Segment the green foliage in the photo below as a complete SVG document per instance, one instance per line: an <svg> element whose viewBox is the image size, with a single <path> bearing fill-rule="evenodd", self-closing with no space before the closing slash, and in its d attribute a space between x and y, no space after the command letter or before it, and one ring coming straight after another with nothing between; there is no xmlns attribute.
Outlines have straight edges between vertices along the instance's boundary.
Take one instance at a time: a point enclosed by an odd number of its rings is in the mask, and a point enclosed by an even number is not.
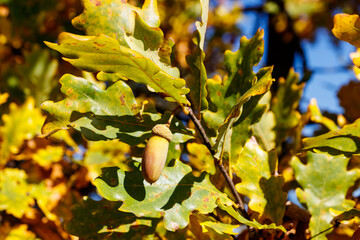
<svg viewBox="0 0 360 240"><path fill-rule="evenodd" d="M192 100L193 108L198 112L198 116L201 116L200 111L205 111L208 107L206 83L207 79L207 75L204 63L205 55L204 50L204 46L205 36L208 18L209 6L209 0L201 0L201 16L202 22L197 21L195 24L197 29L194 34L195 34L194 43L196 44L196 48L193 54L186 57L187 63L190 68L192 73L187 79L187 84L190 89L189 95Z"/></svg>
<svg viewBox="0 0 360 240"><path fill-rule="evenodd" d="M304 145L304 149L318 149L329 153L332 155L337 155L341 153L346 155L359 154L360 152L360 148L359 144L360 140L359 138L360 134L360 119L351 124L346 125L344 128L337 130L331 131L327 133L314 137L310 138L305 138L303 141Z"/></svg>
<svg viewBox="0 0 360 240"><path fill-rule="evenodd" d="M224 121L224 123L219 127L217 139L215 144L213 148L215 149L216 153L215 157L222 159L223 154L226 154L226 152L229 152L229 148L233 131L233 125L239 120L241 116L244 117L254 112L250 111L255 107L259 99L260 98L253 98L250 100L251 97L262 95L267 92L270 88L271 84L273 80L271 77L272 68L267 68L259 71L258 76L254 76L254 79L251 80L254 81L254 85L239 98ZM245 108L243 116L243 105L248 101L248 108ZM245 130L249 129L251 124L248 124ZM256 114L255 116L258 121L260 117ZM255 123L254 121L250 123Z"/></svg>
<svg viewBox="0 0 360 240"><path fill-rule="evenodd" d="M264 53L264 30L258 30L252 38L241 37L238 51L232 45L239 32L237 27L242 14L240 6L234 4L230 10L221 4L212 7L208 0L192 1L165 1L81 0L83 9L68 6L74 1L45 2L36 0L29 2L29 18L37 21L27 23L49 47L61 53L65 61L59 61L50 56L50 50L32 47L33 38L27 39L21 23L26 21L26 4L22 3L16 8L16 1L2 1L8 5L0 6L1 29L0 34L0 60L9 59L0 65L2 82L0 92L1 117L0 128L0 239L71 239L75 236L84 239L282 239L314 237L318 239L336 239L342 239L344 232L355 239L359 233L351 223L358 223L359 211L355 203L358 198L353 194L360 178L359 157L359 112L353 102L346 100L352 107L351 120L339 115L337 123L320 111L315 100L311 100L308 111L301 114L298 109L304 86L292 68L286 78L278 78L272 91L274 66L253 69L259 64ZM288 0L282 4L273 2L266 3L275 32L284 30L284 40L311 34L311 18L322 13L330 4ZM151 184L143 179L141 157L155 125L168 123L173 136L170 142L164 170L158 180ZM357 46L358 30L358 15L335 15L334 35ZM327 133L303 139L300 133L308 123L322 124ZM72 20L72 25L86 34L61 32L56 43L53 36L62 31L77 31L69 26L56 25L54 19L80 14ZM287 192L294 188L304 208L287 203ZM360 67L360 56L358 51L352 55L354 64ZM47 116L45 120L38 103L50 98L40 106ZM45 4L35 11L34 3ZM59 78L62 96L56 87ZM45 20L44 26L34 24ZM246 208L242 208L239 198L244 202Z"/></svg>
<svg viewBox="0 0 360 240"><path fill-rule="evenodd" d="M164 115L148 113L138 116L139 110L134 96L129 86L122 81L118 81L105 90L99 89L96 85L91 83L85 79L69 75L64 75L60 80L62 87L61 91L68 97L63 100L56 103L49 101L42 104L42 109L50 113L42 129L43 134L48 134L60 129L64 129L70 126L82 132L87 139L92 140L102 140L118 138L124 142L132 145L140 143L150 136L150 133L153 126L159 123L166 123L170 115L164 114ZM170 127L174 134L173 142L180 142L188 140L191 136L191 131L186 130L181 122L175 120Z"/></svg>
<svg viewBox="0 0 360 240"><path fill-rule="evenodd" d="M300 201L304 204L312 215L309 225L311 234L312 236L331 227L330 223L333 218L329 211L331 209L335 209L339 211L346 210L345 206L353 207L355 203L351 200L345 199L346 194L349 188L354 185L356 180L360 177L360 170L356 169L348 171L347 166L349 159L343 155L332 156L321 152L309 152L307 154L307 164L305 165L297 158L293 159L291 164L294 170L296 179L299 183L302 189L298 188L296 191ZM326 239L325 234L317 237L317 239Z"/></svg>
<svg viewBox="0 0 360 240"><path fill-rule="evenodd" d="M275 97L273 101L272 109L276 117L276 125L275 129L277 132L277 136L276 140L278 145L283 141L284 141L289 131L298 125L300 118L300 114L297 110L304 86L304 84L298 84L299 80L299 77L297 73L295 73L293 69L291 69L286 79L280 78L278 84L279 88Z"/></svg>
<svg viewBox="0 0 360 240"><path fill-rule="evenodd" d="M238 192L250 198L249 207L250 209L259 213L259 219L264 218L268 218L278 225L282 224L282 220L285 212L285 202L287 198L287 194L282 189L284 182L283 176L274 175L277 170L277 158L261 149L254 139L250 139L246 144L238 159L233 165L234 173L241 178L241 183L239 183L235 186Z"/></svg>
<svg viewBox="0 0 360 240"><path fill-rule="evenodd" d="M215 188L211 183L207 174L203 173L200 177L194 177L191 172L191 168L183 163L176 161L174 166L165 167L164 171L158 181L151 185L144 180L140 171L136 170L130 172L126 172L116 168L104 168L101 176L95 180L95 184L102 196L111 201L124 201L119 210L133 213L137 216L159 218L164 215L164 222L166 229L173 231L184 228L188 225L190 213L195 210L203 214L212 212L216 206L216 200L219 199L223 204L230 205L233 203L226 195Z"/></svg>
<svg viewBox="0 0 360 240"><path fill-rule="evenodd" d="M108 37L104 35L96 36L83 36L66 33L62 33L59 37L59 44L47 43L48 46L58 51L67 57L65 59L73 65L83 70L92 72L101 71L97 78L100 80L107 80L130 79L140 83L148 85L151 90L166 94L176 101L180 104L186 104L186 99L184 96L190 89L184 88L185 82L183 79L170 75L159 67L156 63L134 50L120 45L116 39Z"/></svg>

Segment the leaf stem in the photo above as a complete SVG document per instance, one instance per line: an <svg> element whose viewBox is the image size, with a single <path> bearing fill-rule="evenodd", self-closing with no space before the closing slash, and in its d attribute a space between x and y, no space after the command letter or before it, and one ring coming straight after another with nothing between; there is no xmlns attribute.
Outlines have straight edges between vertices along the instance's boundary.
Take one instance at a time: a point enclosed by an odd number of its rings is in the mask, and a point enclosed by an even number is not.
<svg viewBox="0 0 360 240"><path fill-rule="evenodd" d="M231 191L235 198L238 206L242 215L249 220L250 219L243 202L239 194L236 190L235 186L231 178L225 168L219 160L214 156L215 152L212 148L210 141L200 121L195 115L191 107L186 108L188 109L189 115L191 119L194 123L196 127L199 131L204 141L205 146L208 148L214 159L216 164L223 175L231 190Z"/></svg>

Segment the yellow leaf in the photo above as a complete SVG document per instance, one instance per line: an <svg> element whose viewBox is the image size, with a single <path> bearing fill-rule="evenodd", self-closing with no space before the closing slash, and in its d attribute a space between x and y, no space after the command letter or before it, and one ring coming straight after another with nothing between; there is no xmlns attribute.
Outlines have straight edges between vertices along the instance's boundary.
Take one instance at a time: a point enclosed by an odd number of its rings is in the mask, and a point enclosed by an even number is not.
<svg viewBox="0 0 360 240"><path fill-rule="evenodd" d="M6 102L8 97L9 97L9 94L7 93L3 93L1 94L0 95L0 105L1 105Z"/></svg>
<svg viewBox="0 0 360 240"><path fill-rule="evenodd" d="M0 166L5 164L11 154L17 154L21 145L22 145L24 140L30 139L35 136L40 134L41 128L45 118L42 115L40 109L34 107L34 98L28 98L26 102L20 107L13 103L9 105L10 110L9 114L2 115L2 120L4 125L0 127L0 134L2 141L0 147Z"/></svg>
<svg viewBox="0 0 360 240"><path fill-rule="evenodd" d="M343 13L339 14L334 15L334 27L332 30L333 34L339 39L348 42L353 45L357 47L360 47L360 20L358 15L356 14L351 15Z"/></svg>
<svg viewBox="0 0 360 240"><path fill-rule="evenodd" d="M41 166L46 168L50 167L50 166L53 162L57 162L61 160L64 153L64 151L63 147L59 146L48 146L44 149L39 149L33 156L33 160L39 164Z"/></svg>
<svg viewBox="0 0 360 240"><path fill-rule="evenodd" d="M195 142L193 143L189 143L188 142L187 147L189 154L190 164L192 165L194 170L196 174L194 175L200 175L201 171L205 171L211 174L215 174L216 170L215 165L213 158L211 154L205 145L196 143Z"/></svg>
<svg viewBox="0 0 360 240"><path fill-rule="evenodd" d="M21 240L25 239L29 240L33 240L37 239L35 234L27 229L28 227L28 225L24 224L22 224L17 227L11 230L7 237L6 236L5 240Z"/></svg>

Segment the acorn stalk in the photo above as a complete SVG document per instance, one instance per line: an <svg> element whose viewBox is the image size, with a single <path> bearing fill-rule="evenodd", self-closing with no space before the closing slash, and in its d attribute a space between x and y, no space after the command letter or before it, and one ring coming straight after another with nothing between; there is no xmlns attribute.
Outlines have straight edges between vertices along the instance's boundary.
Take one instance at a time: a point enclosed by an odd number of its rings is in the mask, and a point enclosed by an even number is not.
<svg viewBox="0 0 360 240"><path fill-rule="evenodd" d="M165 164L167 156L169 144L172 138L172 134L169 128L169 124L158 124L153 127L152 131L152 135L147 144L145 148L142 160L142 173L145 180L151 184L157 181L161 174Z"/></svg>

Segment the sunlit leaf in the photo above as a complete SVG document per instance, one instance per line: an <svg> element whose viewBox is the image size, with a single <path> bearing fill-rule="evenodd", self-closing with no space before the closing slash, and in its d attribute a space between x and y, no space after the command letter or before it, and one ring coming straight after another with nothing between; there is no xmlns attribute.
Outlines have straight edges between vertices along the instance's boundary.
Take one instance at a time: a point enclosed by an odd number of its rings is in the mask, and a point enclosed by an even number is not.
<svg viewBox="0 0 360 240"><path fill-rule="evenodd" d="M191 168L183 163L176 161L174 166L169 166L165 168L160 177L155 183L151 185L144 180L140 170L136 170L129 172L125 172L117 168L104 168L101 176L95 180L95 184L102 196L111 201L122 201L124 202L119 209L120 211L131 212L138 216L159 217L163 216L164 220L165 228L171 231L184 228L188 225L190 213L195 210L204 214L212 212L216 206L216 199L221 199L219 200L227 206L233 203L226 195L215 188L211 183L208 176L205 172L199 177L194 177L191 172Z"/></svg>
<svg viewBox="0 0 360 240"><path fill-rule="evenodd" d="M25 239L30 240L38 240L40 239L35 237L37 236L32 232L28 230L28 225L24 224L22 224L12 229L6 237L5 240L21 240Z"/></svg>
<svg viewBox="0 0 360 240"><path fill-rule="evenodd" d="M282 188L284 184L284 180L282 176L275 176L274 173L276 169L276 163L277 159L273 159L269 154L260 148L260 147L254 140L250 139L245 145L237 160L237 162L232 165L235 173L242 181L235 186L238 192L250 198L248 205L250 209L259 213L261 218L268 218L278 225L281 225L285 210L285 204L287 197L286 192L283 192Z"/></svg>
<svg viewBox="0 0 360 240"><path fill-rule="evenodd" d="M89 142L89 144L83 163L87 168L89 172L90 177L91 181L101 174L101 168L106 167L113 166L117 166L121 169L125 171L129 171L130 169L127 163L128 156L130 152L130 147L126 144L115 140L113 141L105 141Z"/></svg>
<svg viewBox="0 0 360 240"><path fill-rule="evenodd" d="M2 170L0 176L0 210L5 210L9 214L11 214L17 218L21 218L27 212L31 211L31 207L35 204L34 200L29 194L31 190L31 185L27 184L26 180L27 176L24 170L5 168L7 169Z"/></svg>
<svg viewBox="0 0 360 240"><path fill-rule="evenodd" d="M204 43L207 24L209 8L209 0L201 0L201 22L196 21L195 26L196 24L195 40L196 48L192 55L187 55L186 60L192 73L187 79L187 85L191 90L189 94L192 101L192 105L200 118L201 116L200 112L208 108L206 84L207 79L207 75L204 63L205 56L204 49Z"/></svg>
<svg viewBox="0 0 360 240"><path fill-rule="evenodd" d="M41 113L40 109L34 107L34 98L29 98L22 106L18 106L14 103L10 103L10 110L9 114L2 115L3 126L0 126L0 134L2 141L0 147L0 166L5 164L11 154L17 154L19 151L19 147L22 145L24 140L30 139L37 135L40 135L41 126L44 122L44 118Z"/></svg>
<svg viewBox="0 0 360 240"><path fill-rule="evenodd" d="M104 35L96 36L83 36L66 33L60 34L58 44L50 43L45 43L50 47L62 53L65 57L64 59L76 67L86 71L95 72L102 72L98 76L98 80L109 80L109 76L111 80L126 79L130 79L143 84L147 85L154 91L166 94L180 104L188 104L184 94L188 93L190 89L184 88L186 82L177 76L174 77L163 70L151 59L142 55L136 51L120 45L116 39L108 37Z"/></svg>
<svg viewBox="0 0 360 240"><path fill-rule="evenodd" d="M44 180L43 182L42 182L38 184L32 184L31 189L30 196L31 196L35 199L37 204L48 219L52 221L55 221L58 217L54 212L53 214L53 210L58 204L67 191L67 186L64 185L66 184L58 184L57 186L53 187L46 186L46 184Z"/></svg>
<svg viewBox="0 0 360 240"><path fill-rule="evenodd" d="M360 153L360 145L359 147L360 139L359 140L360 132L360 118L352 124L347 125L341 129L329 132L315 137L307 138L303 139L304 149L312 149L314 148L319 149L322 151L326 151L332 154L351 154L349 155Z"/></svg>
<svg viewBox="0 0 360 240"><path fill-rule="evenodd" d="M286 232L285 228L282 226L276 226L275 222L269 225L265 224L261 224L255 220L252 221L248 220L242 216L241 216L239 212L235 210L232 206L226 206L220 203L219 204L220 209L221 209L225 211L231 216L237 220L238 222L257 229L276 229Z"/></svg>
<svg viewBox="0 0 360 240"><path fill-rule="evenodd" d="M339 39L348 42L353 45L357 47L360 47L360 25L359 16L356 14L351 15L344 13L339 13L334 16L334 26L332 30L333 34Z"/></svg>
<svg viewBox="0 0 360 240"><path fill-rule="evenodd" d="M5 92L6 93L0 93L0 105L1 105L6 102L9 96L9 94Z"/></svg>
<svg viewBox="0 0 360 240"><path fill-rule="evenodd" d="M235 235L235 232L230 231L232 227L235 228L239 226L240 225L234 225L226 224L217 221L211 217L206 215L194 213L195 214L191 214L190 219L190 229L197 239L208 240L216 239L223 240L232 240L233 238L231 234ZM226 232L230 232L231 233L226 233Z"/></svg>
<svg viewBox="0 0 360 240"><path fill-rule="evenodd" d="M332 226L330 223L334 217L329 213L329 209L344 210L344 205L349 205L354 206L355 203L351 200L344 199L349 188L354 185L356 180L360 177L360 170L358 169L347 171L347 166L350 159L342 155L333 156L320 152L316 152L314 153L309 151L307 154L307 164L305 165L297 158L293 158L291 164L295 172L295 177L302 189L298 188L295 190L299 199L308 209L312 216L310 220L309 227L312 236L325 230ZM326 233L317 236L319 240L326 239ZM326 232L329 233L332 229Z"/></svg>
<svg viewBox="0 0 360 240"><path fill-rule="evenodd" d="M86 34L95 36L100 34L104 34L117 39L123 46L126 46L126 33L131 33L134 28L135 15L131 12L136 12L150 27L157 28L161 24L157 10L157 0L145 0L142 8L135 7L125 1L117 0L99 0L95 1L87 0L82 0L84 10L82 14L72 20L72 24L79 29L84 30Z"/></svg>
<svg viewBox="0 0 360 240"><path fill-rule="evenodd" d="M258 123L255 124L251 127L257 140L259 144L265 151L269 151L274 148L275 148L275 141L276 137L274 129L276 124L275 117L274 113L269 109L271 97L271 93L267 92L259 102L260 105L265 104L266 104L267 108L263 115Z"/></svg>
<svg viewBox="0 0 360 240"><path fill-rule="evenodd" d="M130 87L125 83L120 80L105 90L98 89L95 85L84 79L70 75L64 75L60 81L62 85L61 91L68 97L63 100L56 103L49 101L43 103L42 109L48 112L49 115L43 127L42 132L48 134L60 129L72 127L82 132L87 139L92 140L98 140L119 139L124 142L132 145L140 143L151 136L151 131L152 127L159 123L166 123L170 116L169 112L162 115L155 113L145 113L141 116L138 115L138 107ZM173 142L181 142L192 138L192 132L186 129L180 121L174 119L170 127L173 133Z"/></svg>
<svg viewBox="0 0 360 240"><path fill-rule="evenodd" d="M317 104L317 102L315 98L314 98L310 100L310 103L308 107L308 111L310 112L310 117L311 121L318 123L320 123L327 127L330 130L338 130L338 126L330 119L322 115L322 114Z"/></svg>
<svg viewBox="0 0 360 240"><path fill-rule="evenodd" d="M187 145L187 149L189 153L189 157L190 163L195 171L200 173L203 171L205 171L213 175L216 173L216 169L215 165L214 160L210 152L205 145L192 142L194 143L188 143Z"/></svg>
<svg viewBox="0 0 360 240"><path fill-rule="evenodd" d="M64 152L64 148L61 146L47 146L47 147L43 149L39 149L33 156L33 160L43 167L48 168L52 163L60 161L62 159Z"/></svg>

